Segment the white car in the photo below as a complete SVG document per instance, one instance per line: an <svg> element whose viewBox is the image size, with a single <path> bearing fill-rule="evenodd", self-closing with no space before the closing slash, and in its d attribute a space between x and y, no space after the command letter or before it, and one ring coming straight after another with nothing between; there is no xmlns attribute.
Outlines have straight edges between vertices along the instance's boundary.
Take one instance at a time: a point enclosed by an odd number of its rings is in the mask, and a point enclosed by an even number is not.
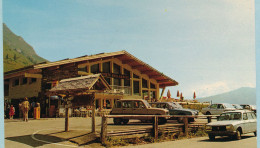
<svg viewBox="0 0 260 148"><path fill-rule="evenodd" d="M214 140L215 138L215 136L229 136L238 140L241 139L241 134L252 133L256 136L257 128L257 121L255 113L253 111L245 110L238 110L234 111L230 111L222 113L219 118L218 121L209 123L206 126L206 130L208 134L210 140Z"/></svg>
<svg viewBox="0 0 260 148"><path fill-rule="evenodd" d="M202 108L201 112L203 113L201 114L208 115L218 115L226 111L229 111L236 110L231 104L225 103L215 103L217 104L212 104L205 108Z"/></svg>

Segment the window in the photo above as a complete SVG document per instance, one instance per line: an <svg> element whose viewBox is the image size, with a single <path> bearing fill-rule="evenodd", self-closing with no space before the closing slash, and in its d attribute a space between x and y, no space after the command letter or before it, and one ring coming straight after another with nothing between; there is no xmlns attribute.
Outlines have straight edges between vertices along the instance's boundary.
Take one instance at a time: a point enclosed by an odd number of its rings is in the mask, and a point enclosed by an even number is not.
<svg viewBox="0 0 260 148"><path fill-rule="evenodd" d="M9 96L9 85L8 84L4 84L4 96Z"/></svg>
<svg viewBox="0 0 260 148"><path fill-rule="evenodd" d="M30 84L33 83L34 83L38 80L35 78L31 78L31 80Z"/></svg>
<svg viewBox="0 0 260 148"><path fill-rule="evenodd" d="M131 79L124 79L124 86L130 86L130 80ZM125 75L129 76L129 78L130 78L130 73L131 72L125 69L124 70L124 75Z"/></svg>
<svg viewBox="0 0 260 148"><path fill-rule="evenodd" d="M114 85L121 86L121 79L114 78Z"/></svg>
<svg viewBox="0 0 260 148"><path fill-rule="evenodd" d="M148 88L147 81L148 80L142 79L142 87L144 88Z"/></svg>
<svg viewBox="0 0 260 148"><path fill-rule="evenodd" d="M88 68L89 67L86 66L78 68L78 71L88 72Z"/></svg>
<svg viewBox="0 0 260 148"><path fill-rule="evenodd" d="M135 95L139 95L139 81L133 81L134 85L134 93Z"/></svg>
<svg viewBox="0 0 260 148"><path fill-rule="evenodd" d="M27 78L23 78L22 81L22 85L27 84Z"/></svg>
<svg viewBox="0 0 260 148"><path fill-rule="evenodd" d="M137 102L134 102L134 108L144 108L145 107L143 103L144 102L139 101L135 101Z"/></svg>
<svg viewBox="0 0 260 148"><path fill-rule="evenodd" d="M243 115L243 120L248 120L247 114L245 112Z"/></svg>
<svg viewBox="0 0 260 148"><path fill-rule="evenodd" d="M13 86L18 86L19 84L19 79L15 79L13 82Z"/></svg>
<svg viewBox="0 0 260 148"><path fill-rule="evenodd" d="M143 99L148 100L149 99L148 92L147 90L143 90L142 93L143 96L142 97Z"/></svg>
<svg viewBox="0 0 260 148"><path fill-rule="evenodd" d="M123 101L122 104L123 108L132 108L133 107L132 102L133 101Z"/></svg>
<svg viewBox="0 0 260 148"><path fill-rule="evenodd" d="M95 65L91 65L91 73L95 73L94 74L101 72L99 70L99 64L93 64Z"/></svg>
<svg viewBox="0 0 260 148"><path fill-rule="evenodd" d="M213 104L209 107L215 109L216 109L218 105L217 104Z"/></svg>
<svg viewBox="0 0 260 148"><path fill-rule="evenodd" d="M139 76L135 74L133 74L134 79L135 78L139 78Z"/></svg>
<svg viewBox="0 0 260 148"><path fill-rule="evenodd" d="M106 62L102 63L102 72L105 73L110 73L110 62Z"/></svg>
<svg viewBox="0 0 260 148"><path fill-rule="evenodd" d="M118 101L117 100L115 108L116 107L117 108L121 108L121 103L122 102Z"/></svg>
<svg viewBox="0 0 260 148"><path fill-rule="evenodd" d="M250 120L254 119L253 115L251 114L253 113L248 113L248 119Z"/></svg>
<svg viewBox="0 0 260 148"><path fill-rule="evenodd" d="M150 84L150 88L155 89L155 84L151 83Z"/></svg>
<svg viewBox="0 0 260 148"><path fill-rule="evenodd" d="M121 73L120 70L120 66L116 64L113 64L113 73L116 74L120 74Z"/></svg>

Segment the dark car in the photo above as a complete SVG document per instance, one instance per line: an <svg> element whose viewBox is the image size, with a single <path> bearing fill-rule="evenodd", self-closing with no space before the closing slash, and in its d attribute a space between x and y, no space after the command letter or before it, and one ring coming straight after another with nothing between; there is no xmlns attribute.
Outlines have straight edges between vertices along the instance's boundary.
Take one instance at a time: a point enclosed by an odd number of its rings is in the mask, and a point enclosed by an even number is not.
<svg viewBox="0 0 260 148"><path fill-rule="evenodd" d="M169 111L170 115L198 115L198 111L196 110L189 109L185 109L179 104L175 102L154 102L149 104L152 105L150 106L157 108L161 108L170 110ZM173 118L170 119L176 120L177 119L179 123L183 122L183 118L182 117L176 118L177 117ZM193 122L194 120L194 118L189 118L188 120L189 122Z"/></svg>

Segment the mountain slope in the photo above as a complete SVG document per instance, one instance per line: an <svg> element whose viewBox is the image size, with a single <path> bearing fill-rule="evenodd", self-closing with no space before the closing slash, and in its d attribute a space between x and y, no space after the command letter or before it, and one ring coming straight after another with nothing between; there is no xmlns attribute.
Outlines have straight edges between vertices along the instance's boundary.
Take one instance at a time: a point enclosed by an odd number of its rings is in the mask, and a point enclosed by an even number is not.
<svg viewBox="0 0 260 148"><path fill-rule="evenodd" d="M43 62L47 62L47 60L37 55L32 47L21 37L16 35L4 24L3 25L3 48L4 68L4 72L20 68L31 65Z"/></svg>
<svg viewBox="0 0 260 148"><path fill-rule="evenodd" d="M217 95L206 97L197 100L200 102L212 101L212 103L223 103L240 104L256 104L256 88L244 87L228 92Z"/></svg>

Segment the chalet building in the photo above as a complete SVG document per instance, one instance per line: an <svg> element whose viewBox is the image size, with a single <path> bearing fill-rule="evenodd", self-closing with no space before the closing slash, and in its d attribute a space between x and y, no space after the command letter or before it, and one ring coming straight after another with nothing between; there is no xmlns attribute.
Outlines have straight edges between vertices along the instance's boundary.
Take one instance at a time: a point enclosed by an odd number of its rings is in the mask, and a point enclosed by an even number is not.
<svg viewBox="0 0 260 148"><path fill-rule="evenodd" d="M161 96L159 91L160 87L164 92L165 87L178 85L178 82L167 76L125 51L120 51L116 52L106 53L95 54L97 55L84 56L72 59L67 59L59 61L35 65L12 71L6 72L4 76L5 100L9 100L12 104L16 104L25 97L28 97L30 102L35 101L39 101L41 104L41 114L44 116L50 115L50 108L55 107L56 109L62 107L62 99L55 99L55 96L49 96L47 92L52 88L59 84L61 80L96 74L101 74L111 89L100 92L95 94L95 103L97 109L109 109L113 107L115 100L129 98L141 98L151 102L159 100Z"/></svg>

